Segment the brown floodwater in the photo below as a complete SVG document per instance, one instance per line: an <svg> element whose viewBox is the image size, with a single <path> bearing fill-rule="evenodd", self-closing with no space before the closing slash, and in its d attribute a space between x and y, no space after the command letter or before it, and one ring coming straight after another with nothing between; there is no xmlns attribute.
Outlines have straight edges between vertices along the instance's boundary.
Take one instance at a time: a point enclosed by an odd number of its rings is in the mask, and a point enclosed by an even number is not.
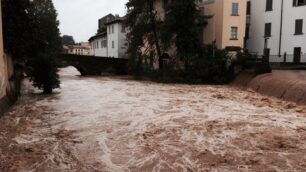
<svg viewBox="0 0 306 172"><path fill-rule="evenodd" d="M61 70L61 88L50 96L41 95L26 82L20 100L0 120L0 171L41 172L68 172L72 171L91 172L171 172L210 171L306 171L306 107L260 95L252 91L243 91L227 86L159 84L147 81L136 81L126 77L111 76L97 77L80 77L74 68L70 67Z"/></svg>

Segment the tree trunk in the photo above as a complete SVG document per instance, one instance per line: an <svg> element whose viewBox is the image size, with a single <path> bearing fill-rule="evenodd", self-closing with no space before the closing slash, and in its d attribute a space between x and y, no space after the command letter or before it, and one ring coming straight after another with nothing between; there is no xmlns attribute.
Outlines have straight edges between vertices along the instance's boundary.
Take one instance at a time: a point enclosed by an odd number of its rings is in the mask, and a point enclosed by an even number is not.
<svg viewBox="0 0 306 172"><path fill-rule="evenodd" d="M149 4L150 8L149 7L151 20L153 35L154 33L155 44L157 51L158 59L159 63L159 67L158 67L159 69L162 68L162 63L161 52L158 38L157 33L155 19L155 14L153 12L154 8L153 6L154 2L153 0L149 0Z"/></svg>

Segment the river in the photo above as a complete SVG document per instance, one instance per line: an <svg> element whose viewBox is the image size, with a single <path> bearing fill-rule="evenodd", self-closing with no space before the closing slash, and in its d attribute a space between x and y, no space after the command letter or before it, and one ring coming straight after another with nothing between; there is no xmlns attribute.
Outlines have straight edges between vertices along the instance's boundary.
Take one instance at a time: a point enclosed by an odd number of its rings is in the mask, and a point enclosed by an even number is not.
<svg viewBox="0 0 306 172"><path fill-rule="evenodd" d="M306 107L263 96L251 91L243 91L227 86L159 84L146 81L138 81L132 80L128 77L111 76L91 77L80 77L74 68L70 67L61 70L61 89L56 90L54 94L49 96L40 95L38 90L32 88L25 82L21 98L0 120L0 171L41 172L64 172L68 171L101 172L170 172L209 171L306 171Z"/></svg>

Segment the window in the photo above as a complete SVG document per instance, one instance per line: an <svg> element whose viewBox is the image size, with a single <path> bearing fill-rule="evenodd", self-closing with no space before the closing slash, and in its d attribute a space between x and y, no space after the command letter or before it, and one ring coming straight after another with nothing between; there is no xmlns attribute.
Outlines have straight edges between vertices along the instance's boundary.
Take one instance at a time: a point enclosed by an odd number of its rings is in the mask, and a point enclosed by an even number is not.
<svg viewBox="0 0 306 172"><path fill-rule="evenodd" d="M273 9L273 0L266 0L266 11L272 11Z"/></svg>
<svg viewBox="0 0 306 172"><path fill-rule="evenodd" d="M295 22L295 35L299 35L303 34L303 19L297 19Z"/></svg>
<svg viewBox="0 0 306 172"><path fill-rule="evenodd" d="M239 4L237 3L232 3L232 16L238 16L238 10Z"/></svg>
<svg viewBox="0 0 306 172"><path fill-rule="evenodd" d="M102 47L102 48L106 48L107 46L107 39L106 41L105 39L101 41Z"/></svg>
<svg viewBox="0 0 306 172"><path fill-rule="evenodd" d="M112 48L114 49L115 48L115 44L113 40L112 42Z"/></svg>
<svg viewBox="0 0 306 172"><path fill-rule="evenodd" d="M293 0L293 6L302 6L306 5L306 0Z"/></svg>
<svg viewBox="0 0 306 172"><path fill-rule="evenodd" d="M112 25L112 33L114 33L114 25Z"/></svg>
<svg viewBox="0 0 306 172"><path fill-rule="evenodd" d="M265 26L265 30L264 37L271 37L271 32L272 24L270 23L266 23Z"/></svg>
<svg viewBox="0 0 306 172"><path fill-rule="evenodd" d="M247 15L250 15L251 13L251 1L248 1L247 4Z"/></svg>
<svg viewBox="0 0 306 172"><path fill-rule="evenodd" d="M231 27L231 38L229 39L233 40L237 40L238 38L238 27Z"/></svg>
<svg viewBox="0 0 306 172"><path fill-rule="evenodd" d="M124 33L125 33L125 25L123 24L121 24L121 32Z"/></svg>
<svg viewBox="0 0 306 172"><path fill-rule="evenodd" d="M99 42L97 40L96 45L97 50L99 47Z"/></svg>

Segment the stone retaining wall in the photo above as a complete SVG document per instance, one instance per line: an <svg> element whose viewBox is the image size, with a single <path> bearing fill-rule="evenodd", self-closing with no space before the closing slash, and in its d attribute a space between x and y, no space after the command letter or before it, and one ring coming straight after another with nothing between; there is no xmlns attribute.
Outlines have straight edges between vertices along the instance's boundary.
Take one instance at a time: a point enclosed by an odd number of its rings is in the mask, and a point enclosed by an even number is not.
<svg viewBox="0 0 306 172"><path fill-rule="evenodd" d="M243 89L251 89L259 93L266 95L271 96L288 101L294 102L300 104L306 105L306 70L297 71L281 70L276 70L272 72L273 73L256 76L249 72L241 72L231 85L237 86Z"/></svg>
<svg viewBox="0 0 306 172"><path fill-rule="evenodd" d="M0 57L1 64L0 75L0 116L16 101L19 94L19 88L16 87L16 85L15 78L13 78L14 74L13 62L11 57L6 55L3 55L2 58Z"/></svg>

